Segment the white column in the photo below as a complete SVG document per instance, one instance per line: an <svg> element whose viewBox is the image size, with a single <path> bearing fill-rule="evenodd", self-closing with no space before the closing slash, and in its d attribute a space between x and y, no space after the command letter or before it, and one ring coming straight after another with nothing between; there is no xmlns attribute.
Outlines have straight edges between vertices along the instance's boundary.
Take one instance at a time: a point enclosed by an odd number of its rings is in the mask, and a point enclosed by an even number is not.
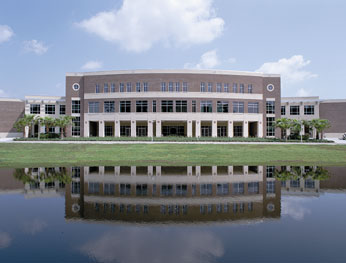
<svg viewBox="0 0 346 263"><path fill-rule="evenodd" d="M291 131L289 130L291 129L286 129L286 137L290 136Z"/></svg>
<svg viewBox="0 0 346 263"><path fill-rule="evenodd" d="M161 166L156 166L156 176L161 176Z"/></svg>
<svg viewBox="0 0 346 263"><path fill-rule="evenodd" d="M228 166L228 175L233 175L233 166Z"/></svg>
<svg viewBox="0 0 346 263"><path fill-rule="evenodd" d="M243 166L243 171L245 175L248 175L249 167L247 166Z"/></svg>
<svg viewBox="0 0 346 263"><path fill-rule="evenodd" d="M212 176L217 176L217 166L212 166Z"/></svg>
<svg viewBox="0 0 346 263"><path fill-rule="evenodd" d="M148 176L152 176L153 174L153 166L148 166Z"/></svg>
<svg viewBox="0 0 346 263"><path fill-rule="evenodd" d="M263 121L259 121L258 124L258 136L259 138L263 138L264 137L263 134Z"/></svg>
<svg viewBox="0 0 346 263"><path fill-rule="evenodd" d="M234 122L230 121L228 123L228 137L233 137L234 136L233 131L233 123Z"/></svg>
<svg viewBox="0 0 346 263"><path fill-rule="evenodd" d="M147 126L148 124L148 137L153 137L153 122L150 120L149 119Z"/></svg>
<svg viewBox="0 0 346 263"><path fill-rule="evenodd" d="M28 138L29 132L29 126L25 126L24 137L27 138Z"/></svg>
<svg viewBox="0 0 346 263"><path fill-rule="evenodd" d="M99 121L99 137L104 137L104 121Z"/></svg>
<svg viewBox="0 0 346 263"><path fill-rule="evenodd" d="M201 174L201 166L196 166L196 176L200 176Z"/></svg>
<svg viewBox="0 0 346 263"><path fill-rule="evenodd" d="M156 121L156 137L161 137L161 120L157 120L159 121Z"/></svg>
<svg viewBox="0 0 346 263"><path fill-rule="evenodd" d="M188 166L187 169L187 174L188 176L192 176L192 166Z"/></svg>
<svg viewBox="0 0 346 263"><path fill-rule="evenodd" d="M196 137L201 137L201 124L200 120L197 120L196 123Z"/></svg>
<svg viewBox="0 0 346 263"><path fill-rule="evenodd" d="M81 122L81 125L84 125L84 137L90 137L90 131L89 130L90 126L90 122L89 121L85 121L88 122L86 124L84 123L82 124Z"/></svg>
<svg viewBox="0 0 346 263"><path fill-rule="evenodd" d="M120 137L120 121L116 120L114 122L114 130L115 128L114 135L116 137Z"/></svg>
<svg viewBox="0 0 346 263"><path fill-rule="evenodd" d="M248 121L244 121L243 124L243 137L246 138L248 137Z"/></svg>
<svg viewBox="0 0 346 263"><path fill-rule="evenodd" d="M99 169L99 175L104 175L105 171L105 167L104 166L100 166Z"/></svg>
<svg viewBox="0 0 346 263"><path fill-rule="evenodd" d="M136 176L136 166L131 166L131 176Z"/></svg>
<svg viewBox="0 0 346 263"><path fill-rule="evenodd" d="M212 137L217 137L217 121L212 121Z"/></svg>
<svg viewBox="0 0 346 263"><path fill-rule="evenodd" d="M115 166L114 171L115 169L115 176L119 176L120 174L120 166Z"/></svg>
<svg viewBox="0 0 346 263"><path fill-rule="evenodd" d="M301 128L300 135L304 135L305 133L305 126L303 125L301 125Z"/></svg>
<svg viewBox="0 0 346 263"><path fill-rule="evenodd" d="M316 128L313 128L313 138L316 139L317 133L317 132Z"/></svg>
<svg viewBox="0 0 346 263"><path fill-rule="evenodd" d="M187 137L192 137L192 122L193 121L189 120L187 122Z"/></svg>
<svg viewBox="0 0 346 263"><path fill-rule="evenodd" d="M136 137L136 122L137 121L133 120L131 122L131 137Z"/></svg>

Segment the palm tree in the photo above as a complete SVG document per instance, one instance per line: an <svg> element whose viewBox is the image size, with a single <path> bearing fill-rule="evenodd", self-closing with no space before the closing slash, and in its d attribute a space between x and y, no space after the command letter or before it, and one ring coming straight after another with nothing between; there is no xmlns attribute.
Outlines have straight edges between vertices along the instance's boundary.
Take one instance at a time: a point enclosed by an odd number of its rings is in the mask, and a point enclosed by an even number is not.
<svg viewBox="0 0 346 263"><path fill-rule="evenodd" d="M43 117L42 120L42 122L46 129L46 132L47 130L49 134L49 130L51 127L55 127L55 119L51 117L47 116L48 117Z"/></svg>
<svg viewBox="0 0 346 263"><path fill-rule="evenodd" d="M62 116L56 119L55 120L55 126L59 127L60 129L60 138L63 139L64 135L65 128L72 124L73 117L71 116L69 116L65 115L67 116Z"/></svg>
<svg viewBox="0 0 346 263"><path fill-rule="evenodd" d="M281 131L284 130L286 135L285 136L286 141L287 141L287 137L288 137L286 133L286 130L291 128L291 120L290 120L286 118L279 118L281 119L277 119L275 123L275 127L277 127L281 129Z"/></svg>
<svg viewBox="0 0 346 263"><path fill-rule="evenodd" d="M16 122L13 127L19 131L23 131L24 137L27 138L28 136L28 134L25 129L28 125L29 127L30 128L33 123L34 119L34 115L23 115L25 116L21 118L17 121Z"/></svg>
<svg viewBox="0 0 346 263"><path fill-rule="evenodd" d="M321 133L321 139L323 139L323 130L327 129L327 128L331 127L330 122L328 120L324 119L313 119L311 122L313 127L319 132L317 133ZM319 139L319 135L318 136L317 134L316 139Z"/></svg>
<svg viewBox="0 0 346 263"><path fill-rule="evenodd" d="M291 129L295 132L299 134L300 134L300 137L302 143L302 132L301 134L302 128L302 124L303 124L301 120L297 120L293 119L291 121Z"/></svg>
<svg viewBox="0 0 346 263"><path fill-rule="evenodd" d="M37 116L35 116L33 122L33 124L38 125L38 141L40 138L40 128L41 124L43 121L43 117Z"/></svg>

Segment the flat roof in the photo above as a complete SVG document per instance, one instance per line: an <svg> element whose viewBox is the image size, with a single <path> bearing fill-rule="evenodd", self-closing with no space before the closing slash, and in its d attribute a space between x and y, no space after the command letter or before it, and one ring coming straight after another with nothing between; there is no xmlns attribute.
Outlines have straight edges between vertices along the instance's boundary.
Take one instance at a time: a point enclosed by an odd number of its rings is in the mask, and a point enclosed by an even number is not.
<svg viewBox="0 0 346 263"><path fill-rule="evenodd" d="M35 96L29 95L31 96L25 96L25 99L32 99L30 100L34 99L47 100L47 99L50 100L58 100L65 99L65 96L45 96L39 95Z"/></svg>
<svg viewBox="0 0 346 263"><path fill-rule="evenodd" d="M280 74L269 74L258 72L237 71L229 70L202 70L180 69L139 69L135 70L115 70L107 71L85 72L70 72L66 73L66 76L89 76L112 75L135 74L204 74L225 75L249 76L268 77L280 77Z"/></svg>
<svg viewBox="0 0 346 263"><path fill-rule="evenodd" d="M24 102L24 100L12 98L0 98L0 101L17 102Z"/></svg>

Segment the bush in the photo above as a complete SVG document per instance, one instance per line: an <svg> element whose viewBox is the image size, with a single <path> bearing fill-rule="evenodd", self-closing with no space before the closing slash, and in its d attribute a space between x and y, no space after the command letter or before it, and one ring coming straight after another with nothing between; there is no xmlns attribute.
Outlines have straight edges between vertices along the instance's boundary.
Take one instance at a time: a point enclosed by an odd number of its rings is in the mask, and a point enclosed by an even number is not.
<svg viewBox="0 0 346 263"><path fill-rule="evenodd" d="M60 138L60 134L56 133L43 133L45 134L40 134L40 139L53 139Z"/></svg>

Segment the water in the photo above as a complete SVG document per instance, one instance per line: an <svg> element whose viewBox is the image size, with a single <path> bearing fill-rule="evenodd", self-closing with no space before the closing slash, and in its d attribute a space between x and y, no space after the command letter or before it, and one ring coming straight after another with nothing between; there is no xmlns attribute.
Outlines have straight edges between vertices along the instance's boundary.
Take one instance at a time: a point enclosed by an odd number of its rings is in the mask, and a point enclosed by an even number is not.
<svg viewBox="0 0 346 263"><path fill-rule="evenodd" d="M0 262L278 262L346 262L346 167L274 167L270 166L182 167L70 167L11 169L0 169Z"/></svg>

